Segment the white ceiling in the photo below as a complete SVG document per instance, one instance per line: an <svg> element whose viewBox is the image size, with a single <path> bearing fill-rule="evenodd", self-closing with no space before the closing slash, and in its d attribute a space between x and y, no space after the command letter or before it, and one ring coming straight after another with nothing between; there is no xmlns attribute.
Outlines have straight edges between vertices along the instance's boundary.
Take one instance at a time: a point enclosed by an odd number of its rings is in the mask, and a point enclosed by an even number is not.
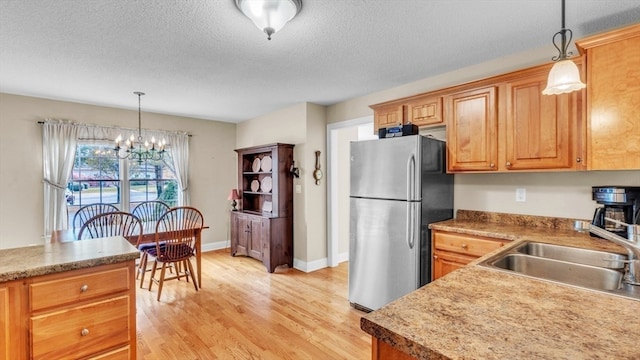
<svg viewBox="0 0 640 360"><path fill-rule="evenodd" d="M137 99L132 91L143 91L142 110L146 111L238 123L303 101L328 105L511 54L551 45L552 35L561 28L561 0L303 0L303 11L269 41L236 7L233 0L0 0L0 92L131 109L137 109ZM566 0L566 26L574 31L574 39L615 27L640 22L640 0Z"/></svg>

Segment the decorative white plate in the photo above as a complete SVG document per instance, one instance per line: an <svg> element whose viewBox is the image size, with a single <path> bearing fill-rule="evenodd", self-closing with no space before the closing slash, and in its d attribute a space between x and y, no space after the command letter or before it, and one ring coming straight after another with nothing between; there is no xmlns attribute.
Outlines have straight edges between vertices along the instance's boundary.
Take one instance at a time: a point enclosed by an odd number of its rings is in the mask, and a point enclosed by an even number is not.
<svg viewBox="0 0 640 360"><path fill-rule="evenodd" d="M260 170L261 162L259 158L255 158L252 164L252 168L253 172L258 172Z"/></svg>
<svg viewBox="0 0 640 360"><path fill-rule="evenodd" d="M262 159L261 163L261 167L262 171L267 172L271 171L272 167L272 158L269 156L264 156Z"/></svg>
<svg viewBox="0 0 640 360"><path fill-rule="evenodd" d="M263 177L261 184L261 188L262 192L270 192L272 189L272 178L268 176L264 178Z"/></svg>
<svg viewBox="0 0 640 360"><path fill-rule="evenodd" d="M270 201L265 201L263 204L263 206L262 211L265 212L271 213L272 211L272 202Z"/></svg>
<svg viewBox="0 0 640 360"><path fill-rule="evenodd" d="M260 184L258 180L253 180L250 185L252 193L253 192L257 192L260 186Z"/></svg>

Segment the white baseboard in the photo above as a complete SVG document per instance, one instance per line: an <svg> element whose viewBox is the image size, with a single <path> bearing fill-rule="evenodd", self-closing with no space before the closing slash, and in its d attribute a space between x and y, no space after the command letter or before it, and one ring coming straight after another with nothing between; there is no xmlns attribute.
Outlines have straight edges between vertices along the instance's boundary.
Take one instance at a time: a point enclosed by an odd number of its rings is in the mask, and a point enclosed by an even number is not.
<svg viewBox="0 0 640 360"><path fill-rule="evenodd" d="M328 259L324 258L317 260L307 262L294 258L293 265L294 268L307 273L322 269L328 267ZM225 249L230 247L230 243L227 239L227 241L221 241L210 243L206 243L202 245L202 252L205 252L218 250ZM337 256L338 263L348 261L348 252L346 253L342 253Z"/></svg>
<svg viewBox="0 0 640 360"><path fill-rule="evenodd" d="M206 243L202 244L202 252L212 251L217 250L228 248L230 247L230 243L227 239L227 241L221 241L210 243Z"/></svg>
<svg viewBox="0 0 640 360"><path fill-rule="evenodd" d="M328 267L328 259L326 258L315 260L316 261L306 262L298 259L294 259L294 268L304 272L310 272L314 271ZM337 255L338 264L343 262L348 261L348 253L342 253Z"/></svg>

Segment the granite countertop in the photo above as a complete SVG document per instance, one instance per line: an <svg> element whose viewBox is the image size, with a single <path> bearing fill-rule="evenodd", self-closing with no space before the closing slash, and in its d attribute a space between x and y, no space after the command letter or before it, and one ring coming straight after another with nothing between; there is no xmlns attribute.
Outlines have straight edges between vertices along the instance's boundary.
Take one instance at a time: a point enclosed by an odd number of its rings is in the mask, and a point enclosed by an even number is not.
<svg viewBox="0 0 640 360"><path fill-rule="evenodd" d="M139 257L139 251L127 241L123 236L65 242L55 242L37 246L0 250L0 283L15 280L31 277L121 262L128 261Z"/></svg>
<svg viewBox="0 0 640 360"><path fill-rule="evenodd" d="M585 359L601 358L640 359L638 343L640 336L640 301L607 294L529 278L479 266L477 260L361 318L361 328L369 334L416 358L425 359ZM591 237L587 234L572 230L573 220L497 214L458 211L457 219L432 224L432 229L512 240L511 248L525 239L574 246L608 250L625 253L624 249L608 241ZM505 248L486 254L485 258Z"/></svg>

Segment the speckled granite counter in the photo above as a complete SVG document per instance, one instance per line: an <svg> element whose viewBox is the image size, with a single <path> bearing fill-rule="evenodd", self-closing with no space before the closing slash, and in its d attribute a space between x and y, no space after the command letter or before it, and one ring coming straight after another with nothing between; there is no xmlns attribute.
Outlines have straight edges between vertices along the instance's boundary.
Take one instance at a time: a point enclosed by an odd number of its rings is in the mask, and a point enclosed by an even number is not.
<svg viewBox="0 0 640 360"><path fill-rule="evenodd" d="M124 238L119 236L107 238L83 240L59 243L51 243L46 245L0 250L0 282L4 282L42 275L127 261L139 257L139 251Z"/></svg>
<svg viewBox="0 0 640 360"><path fill-rule="evenodd" d="M426 359L640 359L640 334L640 301L528 278L478 266L479 260L425 286L361 318L361 328L369 334L416 358ZM462 211L457 213L457 219L431 225L433 229L514 240L510 247L524 240L532 240L591 248L606 249L624 253L623 249L605 240L597 239L572 230L573 220L505 215Z"/></svg>

